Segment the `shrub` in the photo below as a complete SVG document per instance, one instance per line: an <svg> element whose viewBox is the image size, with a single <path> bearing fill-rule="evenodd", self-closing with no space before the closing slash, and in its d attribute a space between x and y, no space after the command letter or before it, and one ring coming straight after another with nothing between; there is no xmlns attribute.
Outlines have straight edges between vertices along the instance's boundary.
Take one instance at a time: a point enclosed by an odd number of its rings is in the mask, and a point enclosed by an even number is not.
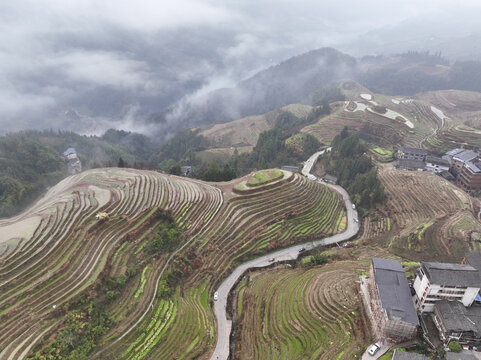
<svg viewBox="0 0 481 360"><path fill-rule="evenodd" d="M462 351L462 347L459 343L455 341L451 341L448 346L450 350L450 351L454 352L458 352L457 353Z"/></svg>

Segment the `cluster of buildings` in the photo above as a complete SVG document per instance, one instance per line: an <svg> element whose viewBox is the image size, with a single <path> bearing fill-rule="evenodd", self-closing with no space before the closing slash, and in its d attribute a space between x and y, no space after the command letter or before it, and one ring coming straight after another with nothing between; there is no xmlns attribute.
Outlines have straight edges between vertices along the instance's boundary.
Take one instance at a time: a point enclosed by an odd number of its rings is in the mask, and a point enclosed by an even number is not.
<svg viewBox="0 0 481 360"><path fill-rule="evenodd" d="M476 191L481 190L481 158L478 153L471 150L461 149L457 148L450 151L441 157L430 156L427 151L419 148L401 147L398 152L397 159L394 164L398 168L409 170L429 171L440 175L446 179L455 182L466 191Z"/></svg>
<svg viewBox="0 0 481 360"><path fill-rule="evenodd" d="M445 345L454 340L465 346L481 346L481 252L468 253L460 263L421 262L419 268L416 269L414 282L410 284L401 263L395 260L372 258L369 276L367 280L367 295L363 296L366 308L370 315L374 337L381 343L401 343L412 340L420 333L428 331L425 322L428 317L437 330L436 337Z"/></svg>
<svg viewBox="0 0 481 360"><path fill-rule="evenodd" d="M78 157L75 148L71 147L72 148L68 148L64 153L63 151L63 157L64 159L67 163L68 169L68 173L72 175L78 173L82 171L82 165L79 158Z"/></svg>

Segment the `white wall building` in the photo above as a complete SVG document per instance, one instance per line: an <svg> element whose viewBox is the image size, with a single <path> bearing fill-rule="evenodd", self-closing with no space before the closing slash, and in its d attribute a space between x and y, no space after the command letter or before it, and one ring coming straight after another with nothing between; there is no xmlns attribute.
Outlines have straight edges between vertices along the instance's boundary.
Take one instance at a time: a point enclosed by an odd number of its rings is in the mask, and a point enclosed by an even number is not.
<svg viewBox="0 0 481 360"><path fill-rule="evenodd" d="M450 167L450 165L448 161L444 159L432 156L426 156L425 165L425 170L435 173L440 173L443 171L448 171Z"/></svg>
<svg viewBox="0 0 481 360"><path fill-rule="evenodd" d="M421 262L421 266L418 270L414 283L414 289L416 293L415 303L419 312L433 312L435 302L444 299L461 301L465 307L471 306L480 289L480 275L478 270L471 266L466 264L437 263L433 262Z"/></svg>

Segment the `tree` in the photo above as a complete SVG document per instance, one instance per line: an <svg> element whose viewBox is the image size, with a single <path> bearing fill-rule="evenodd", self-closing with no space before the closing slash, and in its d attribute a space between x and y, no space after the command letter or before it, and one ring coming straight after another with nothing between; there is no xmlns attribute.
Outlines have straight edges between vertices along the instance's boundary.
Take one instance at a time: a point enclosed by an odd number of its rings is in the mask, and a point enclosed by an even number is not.
<svg viewBox="0 0 481 360"><path fill-rule="evenodd" d="M448 346L450 350L450 351L459 353L460 352L462 351L462 347L459 343L455 341L451 341Z"/></svg>
<svg viewBox="0 0 481 360"><path fill-rule="evenodd" d="M119 168L123 168L125 167L125 163L122 157L119 158L118 166Z"/></svg>

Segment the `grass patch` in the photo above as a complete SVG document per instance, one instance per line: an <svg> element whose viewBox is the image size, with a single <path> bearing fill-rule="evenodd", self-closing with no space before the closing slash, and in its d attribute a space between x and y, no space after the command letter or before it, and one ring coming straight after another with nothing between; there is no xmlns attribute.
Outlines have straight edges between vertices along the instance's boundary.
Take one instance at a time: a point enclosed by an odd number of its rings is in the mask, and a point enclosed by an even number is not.
<svg viewBox="0 0 481 360"><path fill-rule="evenodd" d="M375 148L371 149L376 153L383 156L392 156L392 151L383 149L379 147L375 147Z"/></svg>
<svg viewBox="0 0 481 360"><path fill-rule="evenodd" d="M280 170L271 169L273 170L264 170L256 172L254 175L249 178L246 184L247 186L252 187L260 186L274 181L282 178L284 173Z"/></svg>

